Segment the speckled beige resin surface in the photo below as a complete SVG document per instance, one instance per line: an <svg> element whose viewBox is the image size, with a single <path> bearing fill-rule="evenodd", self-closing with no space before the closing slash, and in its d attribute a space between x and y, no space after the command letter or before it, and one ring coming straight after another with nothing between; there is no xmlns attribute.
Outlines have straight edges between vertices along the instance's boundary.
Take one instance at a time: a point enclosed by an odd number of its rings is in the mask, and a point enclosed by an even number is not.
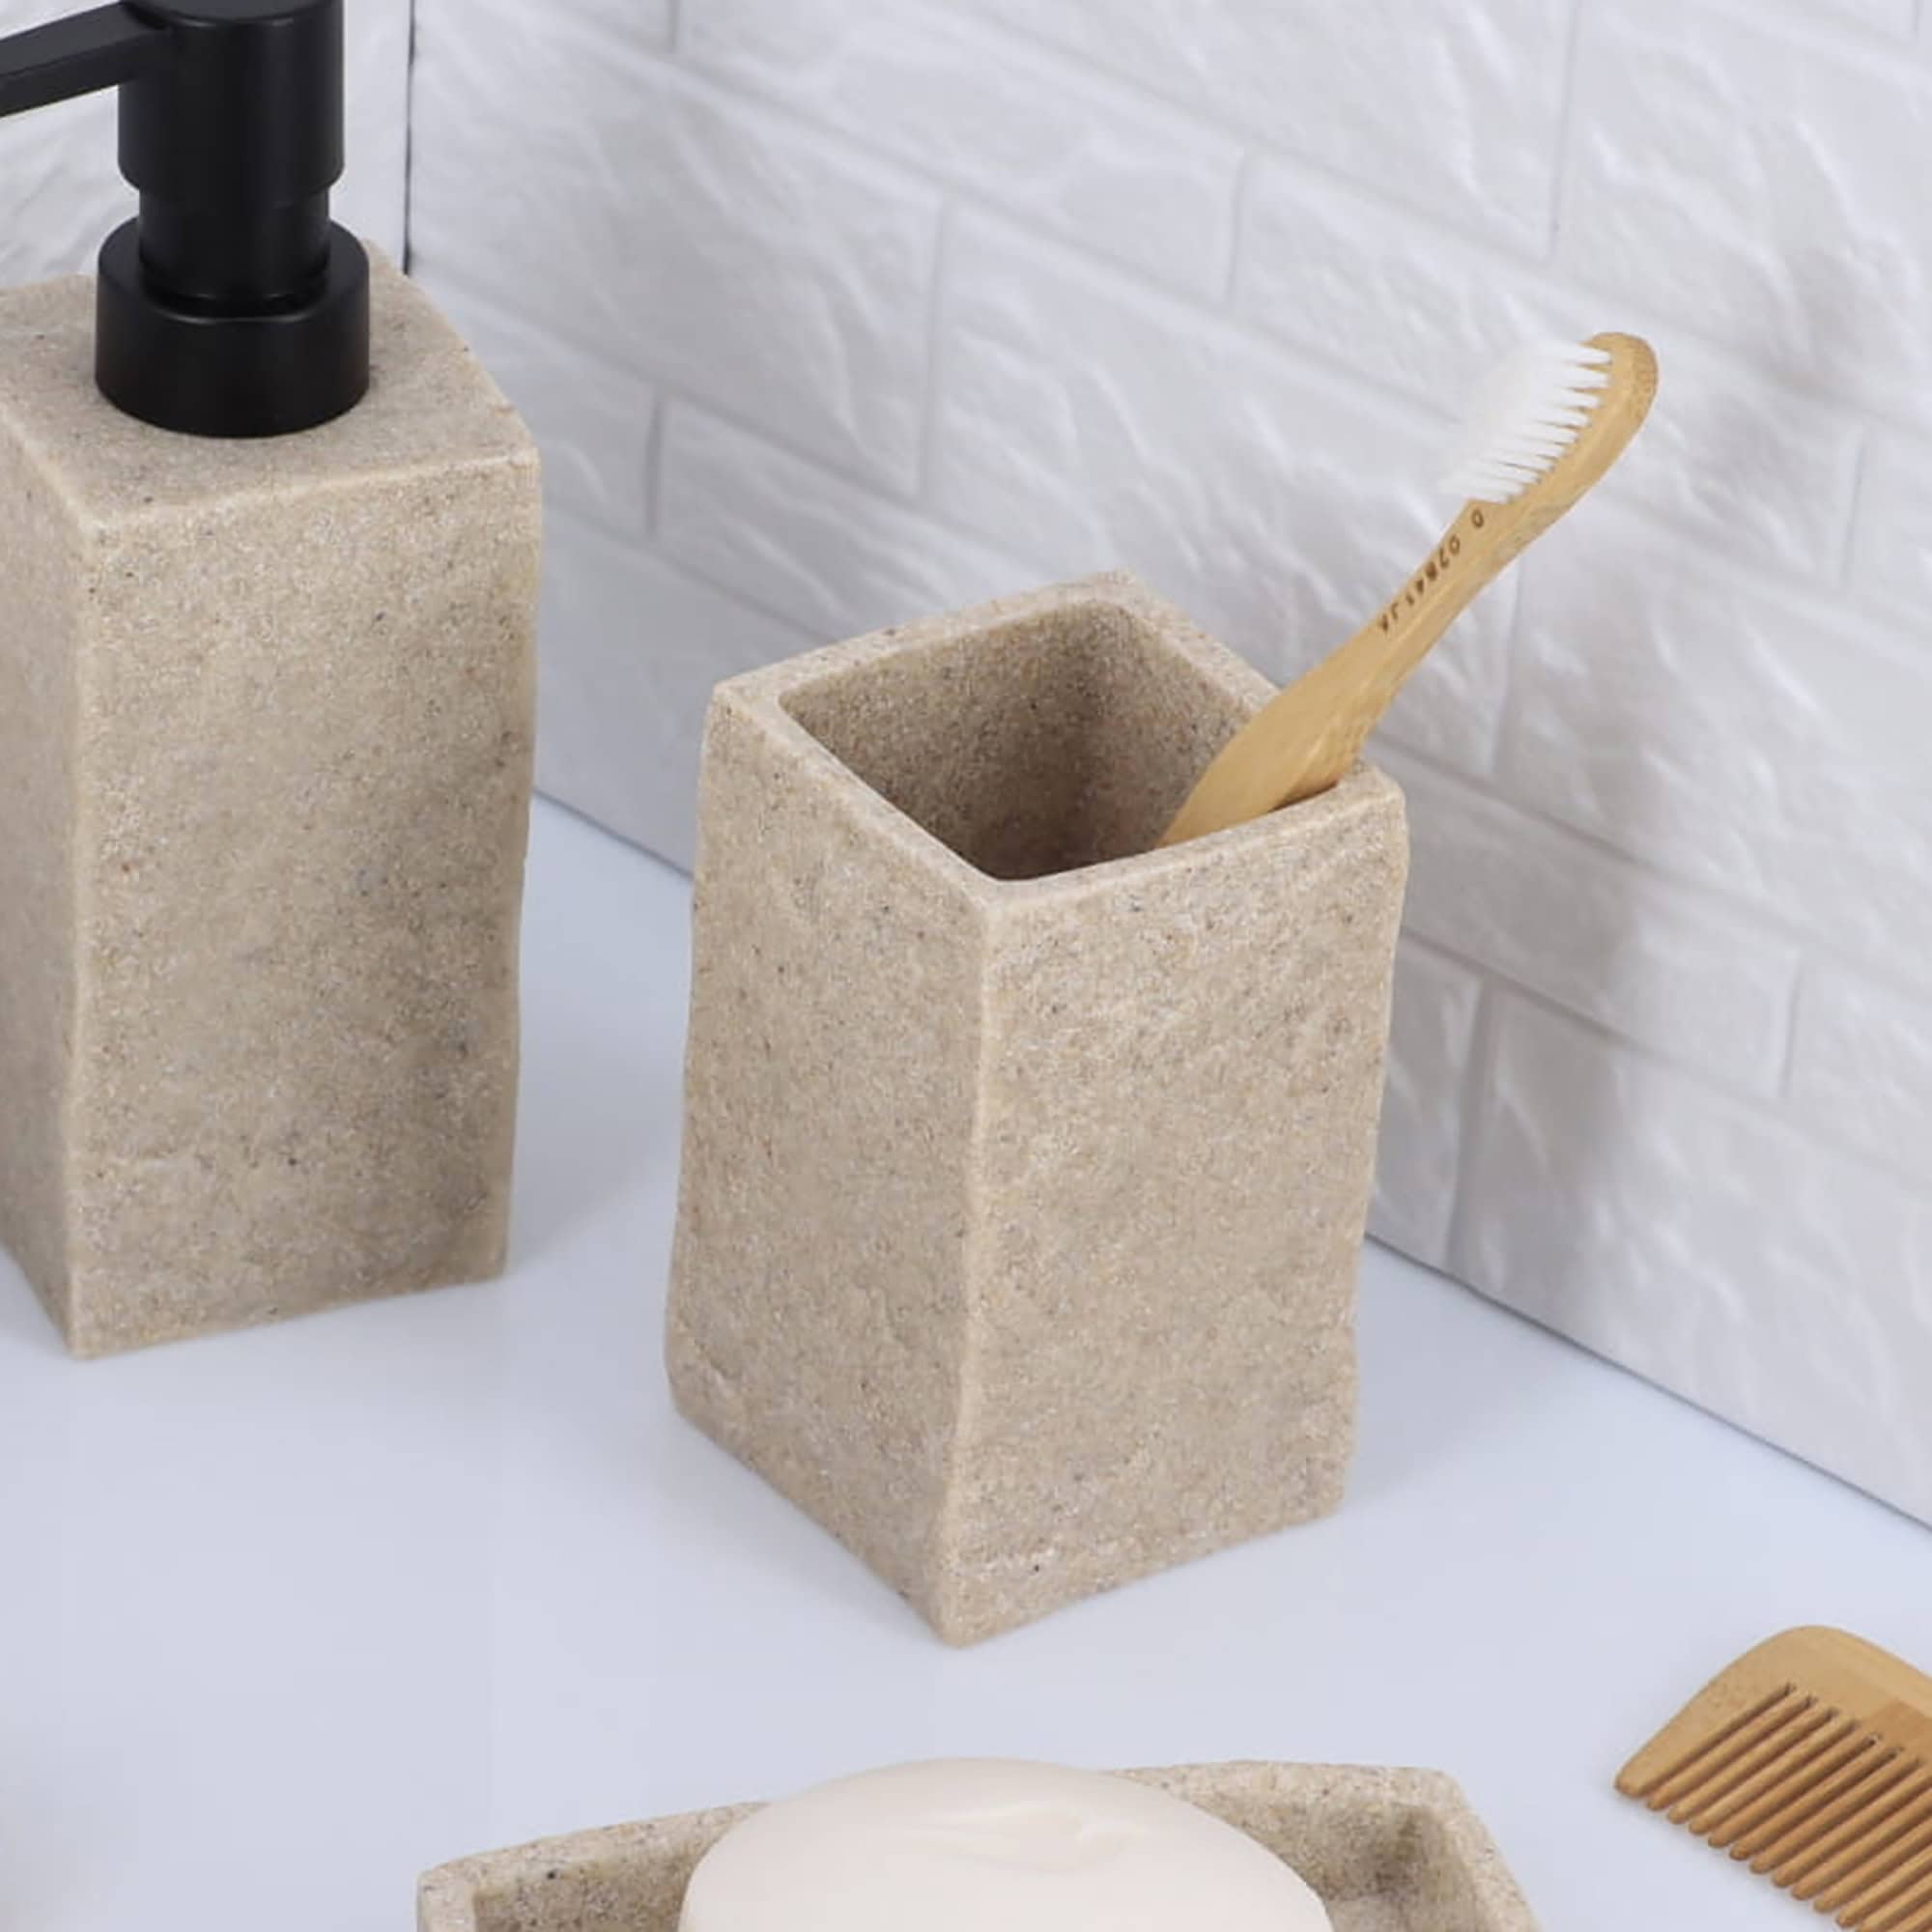
<svg viewBox="0 0 1932 1932"><path fill-rule="evenodd" d="M1305 1767L1254 1763L1206 1766L1131 1774L1184 1798L1241 1829L1295 1867L1324 1900L1337 1932L1537 1932L1535 1921L1491 1839L1452 1779L1423 1771ZM744 1806L588 1833L464 1860L426 1875L419 1894L419 1932L676 1932L684 1890L699 1860L722 1835L754 1807ZM1211 1910L1203 1910L1204 1932L1213 1924Z"/></svg>
<svg viewBox="0 0 1932 1932"><path fill-rule="evenodd" d="M725 684L716 696L705 746L684 1162L668 1340L672 1385L683 1411L838 1536L954 1642L976 1640L1137 1576L1332 1510L1342 1495L1354 1414L1353 1286L1371 1182L1406 846L1400 793L1367 767L1321 799L1193 845L1149 850L1209 756L1272 692L1269 684L1130 578L1116 575L843 644Z"/></svg>
<svg viewBox="0 0 1932 1932"><path fill-rule="evenodd" d="M516 952L528 806L540 512L535 453L520 421L445 325L391 268L375 264L375 386L362 408L325 429L270 441L218 442L169 435L118 414L92 384L92 283L74 278L0 298L0 1233L78 1354L93 1355L496 1272L504 1248L517 1055Z"/></svg>

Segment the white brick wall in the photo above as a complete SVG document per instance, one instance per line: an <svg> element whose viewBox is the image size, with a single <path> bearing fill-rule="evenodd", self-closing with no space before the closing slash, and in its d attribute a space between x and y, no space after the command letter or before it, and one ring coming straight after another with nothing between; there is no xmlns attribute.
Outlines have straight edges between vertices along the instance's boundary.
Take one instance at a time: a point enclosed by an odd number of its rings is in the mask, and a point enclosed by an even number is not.
<svg viewBox="0 0 1932 1932"><path fill-rule="evenodd" d="M1621 0L1584 8L1557 263L1564 270L1656 303L1660 311L1803 387L1932 423L1932 241L1925 216L1924 179L1932 149L1924 67L1903 57L1894 38L1830 31L1799 10L1684 6L1678 0Z"/></svg>
<svg viewBox="0 0 1932 1932"><path fill-rule="evenodd" d="M1914 442L1896 435L1873 435L1866 451L1854 552L1854 585L1862 596L1894 605L1903 617L1917 611L1920 622L1932 600L1932 440Z"/></svg>
<svg viewBox="0 0 1932 1932"><path fill-rule="evenodd" d="M1388 1087L1382 1124L1375 1214L1378 1236L1435 1267L1447 1267L1456 1202L1466 1091L1486 980L1481 972L1436 952L1411 934L1406 936L1399 954Z"/></svg>
<svg viewBox="0 0 1932 1932"><path fill-rule="evenodd" d="M1391 720L1384 753L1410 790L1417 851L1376 1224L1400 1245L1932 1520L1932 5L1914 0L420 0L415 259L531 412L549 448L556 530L544 771L554 790L684 860L696 719L713 676L761 655L1114 562L1134 566L1279 678L1313 660L1376 606L1448 513L1429 488L1441 433L1489 361L1525 333L1637 327L1660 345L1665 389L1646 440L1607 489L1464 622Z"/></svg>
<svg viewBox="0 0 1932 1932"><path fill-rule="evenodd" d="M1507 1302L1825 1465L1879 1482L1920 1511L1925 1507L1927 1391L1932 1388L1932 1218L1920 1190L1821 1148L1803 1109L1768 1110L1738 1103L1646 1062L1608 1037L1509 992L1502 994L1464 1158L1463 1216L1450 1263Z"/></svg>
<svg viewBox="0 0 1932 1932"><path fill-rule="evenodd" d="M1548 235L1551 186L1557 170L1569 9L1555 0L1479 0L1469 7L1405 0L1352 0L1346 7L1306 0L1261 6L1246 0L1139 0L1132 7L1096 4L1096 0L966 0L967 8L1040 37L1155 96L1170 98L1210 124L1229 126L1262 148L1281 146L1452 225L1534 246Z"/></svg>
<svg viewBox="0 0 1932 1932"><path fill-rule="evenodd" d="M1229 271L1236 180L1244 154L1239 141L1185 114L1083 76L1064 60L1037 53L1017 37L979 26L956 14L900 0L795 0L781 9L768 0L712 0L690 11L679 51L696 69L829 128L853 133L885 157L951 183L1191 294L1219 283Z"/></svg>

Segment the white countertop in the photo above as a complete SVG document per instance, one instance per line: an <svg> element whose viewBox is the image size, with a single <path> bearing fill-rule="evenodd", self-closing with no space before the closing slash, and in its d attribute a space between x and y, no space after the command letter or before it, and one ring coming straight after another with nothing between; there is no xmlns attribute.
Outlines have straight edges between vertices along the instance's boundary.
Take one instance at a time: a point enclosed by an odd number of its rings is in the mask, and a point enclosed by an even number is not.
<svg viewBox="0 0 1932 1932"><path fill-rule="evenodd" d="M950 1653L833 1542L670 1414L657 1353L676 1161L687 891L682 879L549 807L537 822L527 943L527 1070L515 1267L506 1281L87 1366L70 1364L20 1281L0 1262L0 1921L6 1932L407 1932L418 1870L455 1856L544 1834L753 1796L911 1755L993 1752L1106 1766L1240 1757L1428 1764L1461 1777L1551 1932L1765 1932L1807 1922L1770 1888L1609 1793L1617 1763L1719 1664L1784 1625L1834 1621L1932 1662L1932 1534L1406 1263L1371 1250L1363 1275L1364 1435L1350 1505L1337 1518L1097 1600L972 1652Z"/></svg>

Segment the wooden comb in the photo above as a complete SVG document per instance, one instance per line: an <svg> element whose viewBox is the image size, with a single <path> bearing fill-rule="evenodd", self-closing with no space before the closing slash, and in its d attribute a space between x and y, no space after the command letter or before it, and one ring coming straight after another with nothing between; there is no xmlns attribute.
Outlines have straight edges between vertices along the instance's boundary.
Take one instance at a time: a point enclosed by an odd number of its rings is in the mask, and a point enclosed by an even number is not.
<svg viewBox="0 0 1932 1932"><path fill-rule="evenodd" d="M1833 1629L1805 1628L1776 1636L1730 1666L1623 1769L1616 1788L1669 1818L1855 1932L1932 1932L1932 1680L1861 1638Z"/></svg>

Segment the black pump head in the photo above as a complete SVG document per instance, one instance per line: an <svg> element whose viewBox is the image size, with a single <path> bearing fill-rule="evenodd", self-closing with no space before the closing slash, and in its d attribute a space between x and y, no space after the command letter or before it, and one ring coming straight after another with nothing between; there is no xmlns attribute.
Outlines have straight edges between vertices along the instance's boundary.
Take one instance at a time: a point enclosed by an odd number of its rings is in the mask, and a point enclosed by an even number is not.
<svg viewBox="0 0 1932 1932"><path fill-rule="evenodd" d="M266 437L310 428L344 413L363 398L369 384L369 268L360 243L329 219L329 191L344 169L344 0L129 0L0 40L0 116L111 86L120 87L120 170L140 194L140 215L110 237L99 257L96 380L106 398L128 413L164 428L206 437Z"/></svg>

